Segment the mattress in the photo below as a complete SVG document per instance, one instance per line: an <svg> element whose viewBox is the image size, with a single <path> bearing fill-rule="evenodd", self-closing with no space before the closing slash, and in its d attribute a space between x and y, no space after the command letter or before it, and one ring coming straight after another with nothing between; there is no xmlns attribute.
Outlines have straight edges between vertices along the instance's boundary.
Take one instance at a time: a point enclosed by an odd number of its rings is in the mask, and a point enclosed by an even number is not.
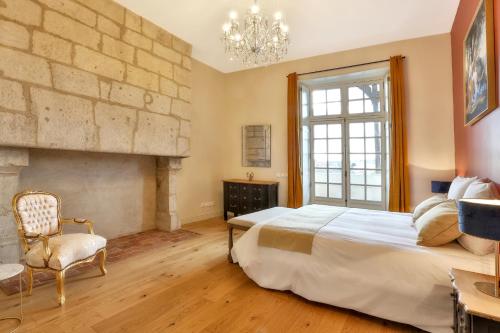
<svg viewBox="0 0 500 333"><path fill-rule="evenodd" d="M258 223L266 221L284 215L295 210L291 208L281 207L274 207L271 208L252 213L238 216L230 219L227 223L244 227L249 228Z"/></svg>
<svg viewBox="0 0 500 333"><path fill-rule="evenodd" d="M311 254L307 254L259 246L258 241L260 229L276 217L260 220L235 243L232 252L233 260L238 263L249 277L262 287L278 290L289 290L307 299L358 311L382 318L412 325L431 332L451 332L453 309L449 272L452 267L493 275L493 255L477 256L465 250L456 242L440 247L429 248L416 245L417 232L413 225L411 215L359 209L348 209L321 229L314 238ZM334 207L318 205L309 205L299 209L302 214L313 216ZM295 214L293 209L285 214ZM287 217L281 214L280 219Z"/></svg>

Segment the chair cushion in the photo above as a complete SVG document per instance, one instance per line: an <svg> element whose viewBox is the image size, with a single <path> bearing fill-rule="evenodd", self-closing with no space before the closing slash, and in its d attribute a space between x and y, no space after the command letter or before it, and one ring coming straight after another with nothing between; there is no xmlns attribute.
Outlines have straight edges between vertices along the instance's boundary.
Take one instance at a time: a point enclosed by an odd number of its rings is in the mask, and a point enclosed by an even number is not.
<svg viewBox="0 0 500 333"><path fill-rule="evenodd" d="M54 236L49 239L49 247L52 253L47 267L57 270L61 270L65 268L69 265L77 261L82 260L95 255L97 251L105 247L106 247L106 239L97 235L78 233L73 234L67 234L59 236ZM26 261L29 266L43 268L41 267L46 267L43 260L43 245L41 241L33 245L26 255Z"/></svg>
<svg viewBox="0 0 500 333"><path fill-rule="evenodd" d="M59 225L58 214L58 202L55 196L47 194L35 193L33 194L26 194L19 198L17 202L17 210L20 217L23 228L26 233L30 233L48 235L55 234L58 230Z"/></svg>

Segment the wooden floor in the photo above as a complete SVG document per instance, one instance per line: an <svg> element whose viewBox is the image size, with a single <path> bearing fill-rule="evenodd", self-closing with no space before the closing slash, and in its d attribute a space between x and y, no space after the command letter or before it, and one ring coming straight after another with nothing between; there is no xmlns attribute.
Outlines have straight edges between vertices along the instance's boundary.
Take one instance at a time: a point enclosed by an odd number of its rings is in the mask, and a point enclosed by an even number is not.
<svg viewBox="0 0 500 333"><path fill-rule="evenodd" d="M227 233L224 222L218 218L188 225L184 228L200 233L200 237L145 253L108 266L108 275L102 278L97 270L69 279L66 284L66 304L62 307L57 307L54 283L35 288L32 296L25 298L23 323L20 332L170 332L260 332L264 333L285 332L361 332L365 333L410 332L419 331L408 326L385 321L342 309L310 302L290 293L262 289L246 277L238 265L230 264L226 261L227 247ZM19 295L10 296L0 295L0 309L4 315L17 309ZM0 328L3 333L7 328L4 323Z"/></svg>

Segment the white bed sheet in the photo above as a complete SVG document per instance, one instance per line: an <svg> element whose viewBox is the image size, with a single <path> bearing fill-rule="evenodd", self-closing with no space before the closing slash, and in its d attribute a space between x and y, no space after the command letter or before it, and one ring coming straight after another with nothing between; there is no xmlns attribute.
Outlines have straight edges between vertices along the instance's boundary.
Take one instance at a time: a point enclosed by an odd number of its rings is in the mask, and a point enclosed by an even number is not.
<svg viewBox="0 0 500 333"><path fill-rule="evenodd" d="M249 277L262 287L279 290L289 290L307 299L358 311L382 318L412 325L431 332L451 332L452 314L451 284L448 274L452 267L493 275L493 255L477 256L467 251L456 242L440 247L423 247L416 245L417 232L413 226L411 215L359 209L350 209L321 229L315 237L311 255L258 246L259 229L269 220L262 220L244 234L235 244L232 251L233 260L238 263ZM328 206L311 205L299 208L310 215L333 208Z"/></svg>

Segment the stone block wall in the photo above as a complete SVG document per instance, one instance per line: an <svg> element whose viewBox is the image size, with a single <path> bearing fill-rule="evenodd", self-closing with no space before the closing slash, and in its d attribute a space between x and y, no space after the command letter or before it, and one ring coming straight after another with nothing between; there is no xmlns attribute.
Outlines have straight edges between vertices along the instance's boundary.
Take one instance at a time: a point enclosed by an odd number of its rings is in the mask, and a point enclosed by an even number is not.
<svg viewBox="0 0 500 333"><path fill-rule="evenodd" d="M191 121L191 45L110 0L0 0L0 146L29 147L184 157L189 155Z"/></svg>

